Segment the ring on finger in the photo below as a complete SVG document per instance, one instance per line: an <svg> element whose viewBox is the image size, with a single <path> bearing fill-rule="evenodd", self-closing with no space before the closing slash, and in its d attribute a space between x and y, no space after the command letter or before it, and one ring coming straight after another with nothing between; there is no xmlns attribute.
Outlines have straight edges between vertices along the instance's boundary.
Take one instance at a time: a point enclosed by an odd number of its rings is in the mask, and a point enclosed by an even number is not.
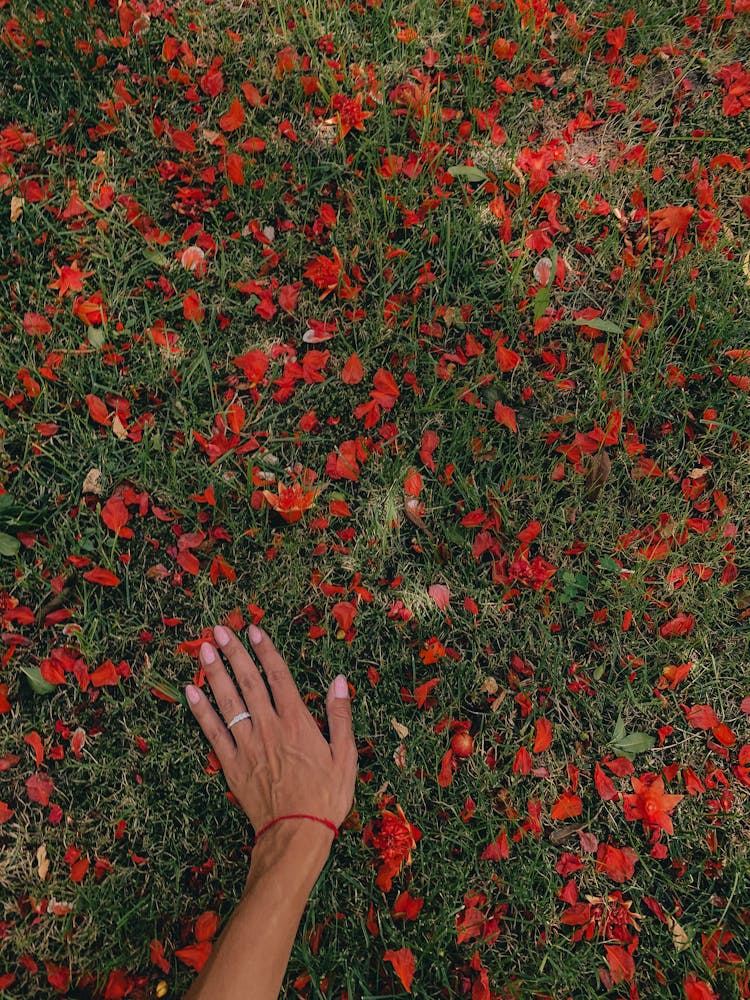
<svg viewBox="0 0 750 1000"><path fill-rule="evenodd" d="M244 711L237 715L226 725L229 730L236 724L242 720L247 719L251 719L250 712Z"/></svg>

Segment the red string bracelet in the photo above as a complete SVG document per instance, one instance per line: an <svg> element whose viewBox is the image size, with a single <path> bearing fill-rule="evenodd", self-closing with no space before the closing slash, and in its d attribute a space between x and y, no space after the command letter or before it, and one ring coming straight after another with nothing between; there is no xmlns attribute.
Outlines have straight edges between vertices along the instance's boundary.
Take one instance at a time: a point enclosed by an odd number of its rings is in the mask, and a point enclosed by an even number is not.
<svg viewBox="0 0 750 1000"><path fill-rule="evenodd" d="M261 830L256 833L255 837L256 841L261 834L271 826L282 819L291 818L308 818L326 824L334 833L334 839L338 839L338 829L331 821L307 814L288 814L288 815L276 817L264 826Z"/></svg>

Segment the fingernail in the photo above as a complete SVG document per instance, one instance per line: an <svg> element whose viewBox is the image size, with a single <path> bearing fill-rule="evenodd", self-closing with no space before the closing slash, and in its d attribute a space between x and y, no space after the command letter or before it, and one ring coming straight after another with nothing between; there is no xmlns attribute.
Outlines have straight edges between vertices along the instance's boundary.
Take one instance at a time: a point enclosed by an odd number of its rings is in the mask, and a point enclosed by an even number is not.
<svg viewBox="0 0 750 1000"><path fill-rule="evenodd" d="M339 675L335 678L334 685L334 695L338 698L349 698L349 693L346 679L343 675Z"/></svg>
<svg viewBox="0 0 750 1000"><path fill-rule="evenodd" d="M248 630L251 642L255 644L259 643L262 638L262 634L255 624L251 624Z"/></svg>
<svg viewBox="0 0 750 1000"><path fill-rule="evenodd" d="M230 640L231 636L228 630L222 626L216 626L214 629L214 637L220 646L225 646Z"/></svg>
<svg viewBox="0 0 750 1000"><path fill-rule="evenodd" d="M186 689L186 693L188 701L192 704L196 704L200 700L200 696L197 688L192 685L188 685Z"/></svg>
<svg viewBox="0 0 750 1000"><path fill-rule="evenodd" d="M211 664L215 661L216 657L214 649L209 643L204 642L201 647L201 656L205 664Z"/></svg>

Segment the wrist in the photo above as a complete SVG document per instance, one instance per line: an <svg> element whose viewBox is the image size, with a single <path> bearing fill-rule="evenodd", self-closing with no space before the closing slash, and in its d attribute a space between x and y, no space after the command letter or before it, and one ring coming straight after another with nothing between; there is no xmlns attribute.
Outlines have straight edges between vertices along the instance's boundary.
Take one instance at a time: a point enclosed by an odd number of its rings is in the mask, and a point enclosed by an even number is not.
<svg viewBox="0 0 750 1000"><path fill-rule="evenodd" d="M251 853L251 865L248 882L254 874L261 874L280 865L288 866L302 875L308 875L313 878L313 883L324 867L335 838L332 830L324 824L304 818L285 818L267 828L256 841Z"/></svg>

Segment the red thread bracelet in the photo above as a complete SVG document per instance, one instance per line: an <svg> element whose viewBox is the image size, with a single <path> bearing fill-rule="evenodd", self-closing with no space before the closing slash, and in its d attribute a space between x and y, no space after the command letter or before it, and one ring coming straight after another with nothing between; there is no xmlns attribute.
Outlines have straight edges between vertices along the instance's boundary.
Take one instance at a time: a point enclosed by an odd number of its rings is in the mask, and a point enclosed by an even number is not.
<svg viewBox="0 0 750 1000"><path fill-rule="evenodd" d="M288 815L276 817L264 826L261 830L256 833L255 837L256 841L264 831L280 820L288 818L308 818L326 824L334 833L334 839L338 839L338 829L331 821L307 814L288 814Z"/></svg>

